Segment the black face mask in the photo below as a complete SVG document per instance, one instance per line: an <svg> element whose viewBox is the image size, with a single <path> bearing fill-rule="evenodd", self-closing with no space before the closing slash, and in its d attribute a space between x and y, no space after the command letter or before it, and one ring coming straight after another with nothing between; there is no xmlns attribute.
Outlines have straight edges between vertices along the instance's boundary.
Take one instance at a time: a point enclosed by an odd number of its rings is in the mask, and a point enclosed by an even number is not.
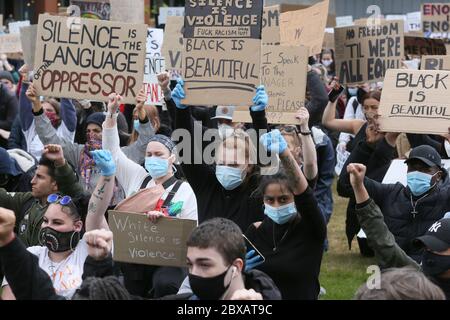
<svg viewBox="0 0 450 320"><path fill-rule="evenodd" d="M64 232L59 232L49 227L46 227L41 229L39 236L39 243L42 245L48 247L49 251L56 252L62 252L70 250L74 251L77 245L80 240L80 232L76 231Z"/></svg>
<svg viewBox="0 0 450 320"><path fill-rule="evenodd" d="M191 288L194 294L201 300L219 300L229 288L231 284L231 279L227 286L224 285L224 280L226 275L231 267L231 265L225 272L214 277L208 278L200 277L189 273L189 280Z"/></svg>
<svg viewBox="0 0 450 320"><path fill-rule="evenodd" d="M425 275L430 276L436 277L450 269L450 256L444 256L435 254L429 251L425 251L422 256L422 269Z"/></svg>

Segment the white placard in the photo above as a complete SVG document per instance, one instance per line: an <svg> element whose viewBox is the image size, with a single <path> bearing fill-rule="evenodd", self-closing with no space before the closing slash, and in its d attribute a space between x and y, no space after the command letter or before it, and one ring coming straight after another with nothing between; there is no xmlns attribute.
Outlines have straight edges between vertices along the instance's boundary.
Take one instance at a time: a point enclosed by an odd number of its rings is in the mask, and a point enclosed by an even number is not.
<svg viewBox="0 0 450 320"><path fill-rule="evenodd" d="M158 24L166 24L168 15L169 16L184 16L185 10L185 8L183 7L160 7L159 10Z"/></svg>
<svg viewBox="0 0 450 320"><path fill-rule="evenodd" d="M421 16L421 12L419 11L417 12L415 12L407 13L407 21L406 25L408 26L408 32L417 31L421 32L422 31Z"/></svg>
<svg viewBox="0 0 450 320"><path fill-rule="evenodd" d="M336 17L336 27L352 26L354 25L353 20L353 16L349 15L350 16L344 16Z"/></svg>
<svg viewBox="0 0 450 320"><path fill-rule="evenodd" d="M405 186L407 186L407 166L404 162L406 161L402 159L395 159L397 160L393 160L382 182L384 184L394 184L398 182L399 182ZM450 160L448 159L444 159L446 160L442 160L442 165L445 169L449 170L450 166Z"/></svg>
<svg viewBox="0 0 450 320"><path fill-rule="evenodd" d="M29 26L30 26L30 21L28 20L24 20L26 21L21 21L13 22L8 24L9 33L20 33L20 27Z"/></svg>

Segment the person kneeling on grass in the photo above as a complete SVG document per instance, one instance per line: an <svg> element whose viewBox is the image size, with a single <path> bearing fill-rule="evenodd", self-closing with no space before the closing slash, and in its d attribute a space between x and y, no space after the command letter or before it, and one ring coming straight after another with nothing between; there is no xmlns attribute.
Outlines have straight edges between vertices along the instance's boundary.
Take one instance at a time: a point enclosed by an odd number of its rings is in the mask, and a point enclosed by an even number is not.
<svg viewBox="0 0 450 320"><path fill-rule="evenodd" d="M406 266L410 266L417 270L421 270L429 279L443 290L448 300L450 298L450 218L445 217L432 224L424 235L417 237L412 241L412 245L422 252L420 258L420 265L406 254L396 242L395 238L388 228L384 220L383 214L381 210L369 196L368 192L364 184L364 180L366 169L365 165L353 163L347 166L347 171L350 175L350 181L355 194L356 204L356 212L360 223L364 232L366 233L369 245L374 251L379 265L383 268L397 268Z"/></svg>

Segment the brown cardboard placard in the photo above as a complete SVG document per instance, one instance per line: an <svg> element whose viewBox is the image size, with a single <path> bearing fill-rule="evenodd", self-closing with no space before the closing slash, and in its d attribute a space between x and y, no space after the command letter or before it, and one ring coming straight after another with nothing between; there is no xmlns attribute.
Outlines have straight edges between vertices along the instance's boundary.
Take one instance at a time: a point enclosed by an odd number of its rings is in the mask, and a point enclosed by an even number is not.
<svg viewBox="0 0 450 320"><path fill-rule="evenodd" d="M144 0L110 0L111 6L111 11L110 20L115 21L138 24L145 24L145 11Z"/></svg>
<svg viewBox="0 0 450 320"><path fill-rule="evenodd" d="M310 48L310 56L321 53L322 49L324 35L327 21L329 6L329 0L325 0L317 4L305 9L281 13L280 24L280 40L282 45L294 46L297 45L302 45Z"/></svg>
<svg viewBox="0 0 450 320"><path fill-rule="evenodd" d="M80 19L80 25L68 25L68 18L48 15L40 15L39 18L36 48L34 81L38 94L78 99L88 99L98 101L106 101L111 92L119 94L123 97L123 103L133 104L143 82L144 64L147 33L147 26L90 19Z"/></svg>
<svg viewBox="0 0 450 320"><path fill-rule="evenodd" d="M305 100L306 88L307 68L309 53L309 48L302 46L285 46L263 45L262 49L261 70L261 84L263 84L269 97L269 102L266 111L266 116L269 124L295 124L299 121L294 118L297 112L304 104ZM238 107L234 113L233 122L251 122L251 118L249 112L248 107Z"/></svg>
<svg viewBox="0 0 450 320"><path fill-rule="evenodd" d="M161 218L155 223L150 222L146 215L137 213L122 212L109 210L109 225L114 237L114 249L113 256L115 261L148 265L182 267L186 267L186 255L187 251L186 242L188 237L197 224L196 220Z"/></svg>
<svg viewBox="0 0 450 320"><path fill-rule="evenodd" d="M426 3L421 5L422 29L423 33L439 33L448 34L450 30L450 3ZM448 38L448 36L445 37Z"/></svg>
<svg viewBox="0 0 450 320"><path fill-rule="evenodd" d="M422 70L391 69L386 72L379 109L380 119L380 129L385 132L396 132L426 134L441 134L448 133L450 113L450 71Z"/></svg>
<svg viewBox="0 0 450 320"><path fill-rule="evenodd" d="M106 21L110 20L111 9L110 0L72 0L71 5L79 7L79 13L81 18L86 18L100 20L106 20Z"/></svg>
<svg viewBox="0 0 450 320"><path fill-rule="evenodd" d="M263 11L262 26L262 43L268 45L280 45L280 31L279 22L281 11L281 6L279 5L264 7Z"/></svg>
<svg viewBox="0 0 450 320"><path fill-rule="evenodd" d="M37 30L37 25L33 25L26 27L21 27L20 30L21 43L23 51L24 60L30 69L34 69L34 62L36 46Z"/></svg>
<svg viewBox="0 0 450 320"><path fill-rule="evenodd" d="M166 68L171 75L171 79L175 79L182 76L182 67L183 37L184 21L184 17L178 16L168 16L167 21L165 27L164 35L164 39L161 52L163 57L165 58Z"/></svg>
<svg viewBox="0 0 450 320"><path fill-rule="evenodd" d="M335 50L335 40L334 33L326 32L325 31L324 37L323 48L326 49L331 49Z"/></svg>
<svg viewBox="0 0 450 320"><path fill-rule="evenodd" d="M185 15L183 63L183 78L185 82L186 97L182 104L191 105L251 105L255 90L259 84L261 49L261 31L263 4L263 0L227 2L227 6L218 6L214 3L201 0L191 0L186 2Z"/></svg>
<svg viewBox="0 0 450 320"><path fill-rule="evenodd" d="M20 33L15 33L13 34L1 34L0 37L0 53L15 53L22 52L22 48L20 36Z"/></svg>
<svg viewBox="0 0 450 320"><path fill-rule="evenodd" d="M3 16L4 15L0 14L0 27L4 26L3 25Z"/></svg>
<svg viewBox="0 0 450 320"><path fill-rule="evenodd" d="M343 84L358 84L366 82L375 82L383 80L386 70L390 68L396 69L401 68L401 62L404 57L404 28L403 21L382 21L379 25L375 25L371 27L366 25L360 25L348 27L335 28L335 45L336 67L336 74Z"/></svg>
<svg viewBox="0 0 450 320"><path fill-rule="evenodd" d="M445 70L450 71L450 55L437 55L435 56L422 56L421 65L421 70Z"/></svg>
<svg viewBox="0 0 450 320"><path fill-rule="evenodd" d="M442 39L432 39L423 37L405 36L405 54L409 55L413 57L420 57L424 55L445 55L447 51L444 43Z"/></svg>

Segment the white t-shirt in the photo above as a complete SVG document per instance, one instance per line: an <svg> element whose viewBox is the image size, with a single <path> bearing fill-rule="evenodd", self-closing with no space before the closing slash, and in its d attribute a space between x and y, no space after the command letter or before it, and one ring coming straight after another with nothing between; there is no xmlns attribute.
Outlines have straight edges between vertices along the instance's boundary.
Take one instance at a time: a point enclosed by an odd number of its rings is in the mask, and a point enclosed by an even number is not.
<svg viewBox="0 0 450 320"><path fill-rule="evenodd" d="M27 250L37 256L39 260L39 267L45 271L49 275L57 294L65 297L66 299L70 300L76 291L81 285L84 266L85 261L88 255L87 244L82 238L73 252L64 260L58 263L55 263L51 261L48 255L49 251L47 247L36 246L27 248ZM3 286L9 285L4 278L2 285Z"/></svg>

